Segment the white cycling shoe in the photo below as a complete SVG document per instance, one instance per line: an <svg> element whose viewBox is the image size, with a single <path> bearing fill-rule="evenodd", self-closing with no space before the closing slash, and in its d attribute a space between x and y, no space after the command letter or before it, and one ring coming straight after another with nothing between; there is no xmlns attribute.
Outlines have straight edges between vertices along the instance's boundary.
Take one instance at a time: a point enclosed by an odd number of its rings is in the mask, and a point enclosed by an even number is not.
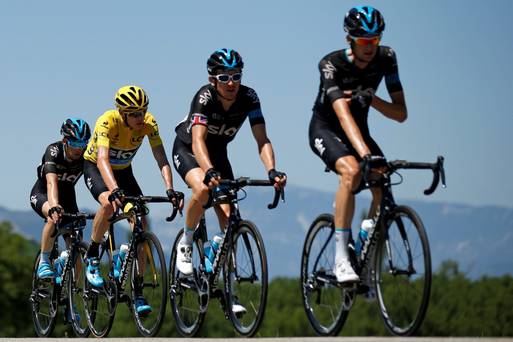
<svg viewBox="0 0 513 342"><path fill-rule="evenodd" d="M349 260L343 260L341 261L335 265L334 272L338 283L355 283L360 281L359 277L354 271Z"/></svg>
<svg viewBox="0 0 513 342"><path fill-rule="evenodd" d="M192 245L182 244L184 243L179 242L177 249L177 254L176 265L179 271L183 274L187 276L193 274L192 257Z"/></svg>

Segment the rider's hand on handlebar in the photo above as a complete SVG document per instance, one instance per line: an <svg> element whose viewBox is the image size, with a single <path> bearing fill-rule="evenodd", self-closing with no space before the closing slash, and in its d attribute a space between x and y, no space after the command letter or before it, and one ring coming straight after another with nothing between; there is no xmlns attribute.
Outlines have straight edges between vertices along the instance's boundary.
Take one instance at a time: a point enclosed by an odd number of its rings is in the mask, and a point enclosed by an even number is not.
<svg viewBox="0 0 513 342"><path fill-rule="evenodd" d="M114 189L113 189L108 197L108 200L114 208L115 213L119 207L120 209L122 206L122 202L124 197L124 193L122 189L116 188Z"/></svg>
<svg viewBox="0 0 513 342"><path fill-rule="evenodd" d="M210 168L205 174L204 178L203 183L211 189L215 188L219 185L219 181L221 178L220 173L213 168Z"/></svg>
<svg viewBox="0 0 513 342"><path fill-rule="evenodd" d="M63 208L59 205L57 205L49 209L48 214L48 218L52 220L54 224L56 224L61 220L63 212L64 212Z"/></svg>
<svg viewBox="0 0 513 342"><path fill-rule="evenodd" d="M375 173L383 174L387 168L387 164L386 160L383 156L367 154L362 159L360 163L360 169L364 177L370 175L371 171Z"/></svg>
<svg viewBox="0 0 513 342"><path fill-rule="evenodd" d="M166 192L167 195L174 207L181 211L183 209L184 203L184 195L182 192L176 191L170 188Z"/></svg>
<svg viewBox="0 0 513 342"><path fill-rule="evenodd" d="M274 169L269 170L268 175L269 179L273 184L276 189L282 188L286 186L287 177L285 173L283 172L277 171L277 170L273 168Z"/></svg>

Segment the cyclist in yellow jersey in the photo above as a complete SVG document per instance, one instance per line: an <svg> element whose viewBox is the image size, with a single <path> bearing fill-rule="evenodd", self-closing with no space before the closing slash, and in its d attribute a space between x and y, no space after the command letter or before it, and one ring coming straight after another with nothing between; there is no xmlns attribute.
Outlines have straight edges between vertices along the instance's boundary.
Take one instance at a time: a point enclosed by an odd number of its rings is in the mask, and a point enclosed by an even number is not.
<svg viewBox="0 0 513 342"><path fill-rule="evenodd" d="M148 104L148 97L142 88L130 84L119 89L115 97L115 101L117 109L108 111L98 118L93 134L84 155L84 178L87 186L93 196L100 204L94 220L91 241L87 254L87 266L86 275L88 280L93 286L100 287L104 284L99 268L99 245L110 224L108 220L122 203L124 195L139 196L142 192L132 172L131 163L145 136L148 136L153 155L161 172L166 188L166 193L173 203L183 206L183 193L174 191L171 169L159 134L157 122L151 113L147 112ZM135 297L137 311L141 314L147 314L151 313L151 308L142 296ZM145 230L147 225L143 216L142 221Z"/></svg>

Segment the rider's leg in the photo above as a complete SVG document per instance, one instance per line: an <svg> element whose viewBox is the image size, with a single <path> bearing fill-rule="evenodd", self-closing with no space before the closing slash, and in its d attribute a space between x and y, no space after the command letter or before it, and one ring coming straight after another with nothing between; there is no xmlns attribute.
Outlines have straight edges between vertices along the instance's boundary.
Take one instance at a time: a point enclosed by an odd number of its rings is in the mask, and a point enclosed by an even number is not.
<svg viewBox="0 0 513 342"><path fill-rule="evenodd" d="M230 208L229 204L221 204L214 207L218 218L219 223L220 231L224 233L227 227L230 213Z"/></svg>
<svg viewBox="0 0 513 342"><path fill-rule="evenodd" d="M351 225L354 213L355 201L353 191L357 186L360 179L358 161L352 156L346 156L338 159L334 165L339 176L339 187L336 194L335 201L335 239L336 243L335 256L335 273L339 282L352 282L360 280L354 272L349 261L348 241L351 235Z"/></svg>
<svg viewBox="0 0 513 342"><path fill-rule="evenodd" d="M368 218L376 218L379 213L379 208L381 203L382 197L382 189L380 188L371 188L372 197L372 201L369 210L367 217Z"/></svg>
<svg viewBox="0 0 513 342"><path fill-rule="evenodd" d="M55 228L55 224L51 220L47 220L42 232L41 241L41 251L39 263L38 268L38 278L51 278L55 275L51 268L51 262L50 257L51 251L54 245L55 237L52 237ZM49 203L45 202L42 207L42 212L46 217L50 208Z"/></svg>
<svg viewBox="0 0 513 342"><path fill-rule="evenodd" d="M192 190L192 195L187 206L185 223L184 236L181 240L188 244L192 244L192 235L200 220L205 211L204 206L208 200L209 192L208 187L203 182L205 175L204 171L200 168L193 168L185 175L185 181Z"/></svg>

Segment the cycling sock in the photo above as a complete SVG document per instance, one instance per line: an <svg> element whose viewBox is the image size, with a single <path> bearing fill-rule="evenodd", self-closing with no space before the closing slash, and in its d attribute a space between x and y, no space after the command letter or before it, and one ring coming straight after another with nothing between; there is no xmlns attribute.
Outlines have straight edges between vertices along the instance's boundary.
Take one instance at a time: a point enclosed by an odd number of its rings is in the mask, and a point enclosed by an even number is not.
<svg viewBox="0 0 513 342"><path fill-rule="evenodd" d="M193 239L193 235L195 230L194 228L190 228L186 226L184 226L184 234L181 240L181 242L188 245L192 245Z"/></svg>
<svg viewBox="0 0 513 342"><path fill-rule="evenodd" d="M99 243L95 242L91 240L86 256L88 258L94 257L98 257L99 255Z"/></svg>
<svg viewBox="0 0 513 342"><path fill-rule="evenodd" d="M335 245L336 249L335 254L335 264L339 263L343 260L349 260L348 245L349 238L351 235L351 228L335 228Z"/></svg>
<svg viewBox="0 0 513 342"><path fill-rule="evenodd" d="M46 263L50 264L50 257L51 251L47 251L49 252L41 252L39 264L40 266L42 263Z"/></svg>

